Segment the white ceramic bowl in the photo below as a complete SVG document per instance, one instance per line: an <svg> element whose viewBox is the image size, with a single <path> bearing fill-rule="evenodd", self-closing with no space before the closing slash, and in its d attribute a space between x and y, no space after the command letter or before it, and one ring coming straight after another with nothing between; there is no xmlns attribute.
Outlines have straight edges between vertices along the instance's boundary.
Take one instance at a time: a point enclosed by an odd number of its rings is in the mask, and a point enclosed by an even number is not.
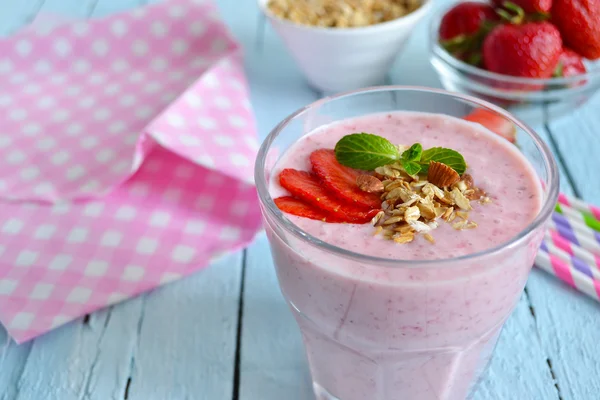
<svg viewBox="0 0 600 400"><path fill-rule="evenodd" d="M400 53L416 25L429 12L433 0L425 0L421 7L408 15L391 21L364 27L350 28L327 28L302 25L280 18L272 14L267 6L269 0L258 0L259 7L269 20L274 29L280 36L311 86L326 92L339 92L381 84L395 59Z"/></svg>

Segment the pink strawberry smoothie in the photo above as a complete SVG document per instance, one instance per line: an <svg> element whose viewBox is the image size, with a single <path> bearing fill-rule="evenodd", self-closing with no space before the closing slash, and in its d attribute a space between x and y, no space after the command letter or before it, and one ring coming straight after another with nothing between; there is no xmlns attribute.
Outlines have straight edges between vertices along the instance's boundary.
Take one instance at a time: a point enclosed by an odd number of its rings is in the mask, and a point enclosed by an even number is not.
<svg viewBox="0 0 600 400"><path fill-rule="evenodd" d="M540 212L543 195L536 173L517 148L479 125L444 115L399 112L388 114L375 114L327 125L305 136L291 147L278 163L271 177L270 192L273 198L287 194L277 181L278 172L285 167L310 171L309 154L318 148L332 148L345 135L358 132L367 132L383 136L395 144L410 145L418 141L426 148L440 146L455 149L464 156L476 184L487 192L492 202L483 206L475 201L468 217L479 225L476 229L457 231L444 221L433 233L435 245L418 236L412 243L401 244L373 235L374 229L370 224L359 225L326 223L285 214L286 218L309 235L349 252L342 254L319 247L284 232L267 219L266 226L281 288L302 330L317 398L325 400L464 400L468 396L489 360L503 324L519 299L541 239L541 232L534 231L508 246L501 246L522 232ZM389 259L385 261L353 254ZM494 249L471 257L461 257Z"/></svg>

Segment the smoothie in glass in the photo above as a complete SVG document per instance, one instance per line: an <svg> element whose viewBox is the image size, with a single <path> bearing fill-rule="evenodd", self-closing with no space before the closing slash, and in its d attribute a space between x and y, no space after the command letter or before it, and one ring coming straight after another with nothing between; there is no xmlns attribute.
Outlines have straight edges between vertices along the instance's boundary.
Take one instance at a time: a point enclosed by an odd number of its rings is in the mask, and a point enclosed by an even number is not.
<svg viewBox="0 0 600 400"><path fill-rule="evenodd" d="M263 205L266 225L281 288L302 331L317 399L329 400L462 400L468 397L490 358L502 326L518 301L541 239L541 229L535 225L543 222L548 195L540 183L540 174L514 145L477 124L442 114L393 111L341 119L305 133L282 154L264 183L271 199L287 198L291 195L304 201L304 191L288 190L284 171L308 171L316 180L313 153L325 149L331 151L344 136L359 132L375 134L405 148L418 141L424 149L439 147L454 149L464 157L468 168L459 181L440 189L450 194L455 186L466 194L464 182L479 190L476 196L469 196L469 210L455 202L449 214L449 205L430 195L442 215L422 219L430 228L419 229L409 241L399 240L410 216L403 211L418 204L401 198L397 207L406 220L384 225L376 219L365 223L340 222L328 214L326 218L309 218L284 211L278 217ZM401 178L426 200L419 182L427 179L427 175L417 178L404 174ZM386 185L398 179L382 175L380 170L367 171ZM375 192L385 209L387 192ZM386 234L392 226L398 233Z"/></svg>

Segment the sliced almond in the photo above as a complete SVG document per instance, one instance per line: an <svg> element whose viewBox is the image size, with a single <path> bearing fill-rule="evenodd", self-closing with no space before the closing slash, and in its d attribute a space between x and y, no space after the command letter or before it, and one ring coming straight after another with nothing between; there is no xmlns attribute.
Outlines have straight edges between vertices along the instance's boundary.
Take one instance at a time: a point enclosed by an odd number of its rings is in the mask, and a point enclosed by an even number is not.
<svg viewBox="0 0 600 400"><path fill-rule="evenodd" d="M431 161L429 167L427 178L429 182L439 187L448 187L459 181L460 177L458 173L452 168L445 164L434 161Z"/></svg>
<svg viewBox="0 0 600 400"><path fill-rule="evenodd" d="M385 214L385 212L383 211L379 211L373 218L371 221L372 225L377 225L377 224Z"/></svg>
<svg viewBox="0 0 600 400"><path fill-rule="evenodd" d="M403 180L395 180L391 181L388 182L391 182L385 185L385 190L389 192L390 191L403 185Z"/></svg>
<svg viewBox="0 0 600 400"><path fill-rule="evenodd" d="M465 229L469 222L470 221L465 220L461 220L453 224L452 227L457 230L460 230Z"/></svg>
<svg viewBox="0 0 600 400"><path fill-rule="evenodd" d="M442 206L438 206L436 207L435 208L435 213L436 217L434 218L438 218L443 217L443 216L447 210L447 208Z"/></svg>
<svg viewBox="0 0 600 400"><path fill-rule="evenodd" d="M465 195L468 199L473 200L480 200L481 198L486 196L486 192L479 188L474 188L470 190L472 190L473 191L467 194L465 191Z"/></svg>
<svg viewBox="0 0 600 400"><path fill-rule="evenodd" d="M456 211L456 216L460 218L465 220L468 219L468 213L464 211Z"/></svg>
<svg viewBox="0 0 600 400"><path fill-rule="evenodd" d="M425 233L431 231L431 227L430 227L426 224L420 221L407 221L408 223L416 232L421 233Z"/></svg>
<svg viewBox="0 0 600 400"><path fill-rule="evenodd" d="M435 244L435 241L432 235L428 233L425 233L423 236L426 240L433 244L434 242Z"/></svg>
<svg viewBox="0 0 600 400"><path fill-rule="evenodd" d="M356 182L359 189L365 192L372 193L379 193L384 191L384 186L382 182L374 176L366 174L361 174L356 178Z"/></svg>
<svg viewBox="0 0 600 400"><path fill-rule="evenodd" d="M398 234L394 235L393 240L397 243L401 244L408 243L414 240L414 233L410 232L405 232L407 233Z"/></svg>
<svg viewBox="0 0 600 400"><path fill-rule="evenodd" d="M473 179L471 175L466 173L462 175L462 180L465 184L468 190L469 189L474 187L474 183Z"/></svg>
<svg viewBox="0 0 600 400"><path fill-rule="evenodd" d="M386 219L383 223L383 225L390 225L399 222L403 221L404 217L400 216L393 216L393 217Z"/></svg>
<svg viewBox="0 0 600 400"><path fill-rule="evenodd" d="M462 210L466 210L468 211L472 209L469 199L468 199L455 187L452 191L452 197L456 205L458 205Z"/></svg>
<svg viewBox="0 0 600 400"><path fill-rule="evenodd" d="M449 221L450 216L453 214L454 208L452 207L448 207L450 208L447 208L442 216L442 219Z"/></svg>
<svg viewBox="0 0 600 400"><path fill-rule="evenodd" d="M373 236L375 236L379 234L383 231L383 227L381 226L377 226L374 231Z"/></svg>
<svg viewBox="0 0 600 400"><path fill-rule="evenodd" d="M395 228L394 227L394 231L402 233L411 232L413 232L414 231L412 227L410 225L406 224L405 225L401 225Z"/></svg>
<svg viewBox="0 0 600 400"><path fill-rule="evenodd" d="M428 198L423 198L425 199L420 199L417 205L419 209L422 216L426 219L434 219L436 218L436 214L434 205L432 200Z"/></svg>
<svg viewBox="0 0 600 400"><path fill-rule="evenodd" d="M408 222L413 221L417 221L420 217L421 216L420 211L418 206L412 206L407 208L404 214L404 220Z"/></svg>
<svg viewBox="0 0 600 400"><path fill-rule="evenodd" d="M468 221L467 224L464 229L473 229L477 227L478 226L476 222L472 221Z"/></svg>
<svg viewBox="0 0 600 400"><path fill-rule="evenodd" d="M456 213L454 212L452 212L446 220L446 221L450 223L451 222L456 218Z"/></svg>
<svg viewBox="0 0 600 400"><path fill-rule="evenodd" d="M461 180L456 183L456 187L462 192L464 192L468 190L468 188L464 180Z"/></svg>

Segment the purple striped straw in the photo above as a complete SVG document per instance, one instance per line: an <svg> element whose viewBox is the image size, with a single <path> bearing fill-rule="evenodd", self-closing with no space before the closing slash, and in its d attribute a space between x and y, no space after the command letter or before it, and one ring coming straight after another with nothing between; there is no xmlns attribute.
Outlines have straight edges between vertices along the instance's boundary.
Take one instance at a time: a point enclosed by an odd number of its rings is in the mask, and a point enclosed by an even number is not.
<svg viewBox="0 0 600 400"><path fill-rule="evenodd" d="M579 232L575 231L569 226L555 222L554 218L549 221L548 226L551 229L557 232L561 236L572 243L585 249L594 254L600 256L600 244L586 234L582 234Z"/></svg>
<svg viewBox="0 0 600 400"><path fill-rule="evenodd" d="M552 216L552 220L558 224L566 227L572 231L581 233L591 237L598 243L600 243L600 233L590 228L585 225L569 219L563 215L556 212L554 212Z"/></svg>
<svg viewBox="0 0 600 400"><path fill-rule="evenodd" d="M552 244L551 242L543 241L541 245L541 250L547 253L552 254L566 262L568 262L572 264L574 268L591 278L600 279L600 270L593 268L585 262L579 258L568 253Z"/></svg>

